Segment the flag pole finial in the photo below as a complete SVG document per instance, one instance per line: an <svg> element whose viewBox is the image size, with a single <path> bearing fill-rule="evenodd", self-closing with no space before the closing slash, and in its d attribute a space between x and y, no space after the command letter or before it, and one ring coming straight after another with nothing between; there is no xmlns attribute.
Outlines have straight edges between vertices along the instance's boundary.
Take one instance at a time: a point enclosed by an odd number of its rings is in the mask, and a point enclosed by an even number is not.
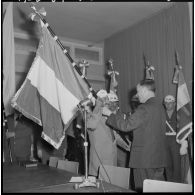
<svg viewBox="0 0 195 195"><path fill-rule="evenodd" d="M32 3L31 1L30 6L33 11L33 13L32 13L28 16L32 19L30 20L34 20L36 15L39 15L41 17L42 16L46 16L46 12L44 8L42 7L38 12L35 6L35 3Z"/></svg>
<svg viewBox="0 0 195 195"><path fill-rule="evenodd" d="M182 68L182 67L179 62L179 55L176 49L175 53L176 67L177 68L181 70Z"/></svg>

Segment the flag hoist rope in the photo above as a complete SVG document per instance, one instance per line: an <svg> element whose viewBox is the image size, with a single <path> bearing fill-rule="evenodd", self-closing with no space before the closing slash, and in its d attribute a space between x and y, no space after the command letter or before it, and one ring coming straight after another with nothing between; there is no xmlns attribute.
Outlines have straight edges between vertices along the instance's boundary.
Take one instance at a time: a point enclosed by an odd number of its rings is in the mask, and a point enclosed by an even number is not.
<svg viewBox="0 0 195 195"><path fill-rule="evenodd" d="M58 44L71 63L72 65L81 77L86 83L89 89L93 96L97 99L97 95L96 93L90 84L85 76L86 75L83 75L79 68L74 61L59 39L53 31L49 25L46 21L36 9L34 5L31 3L30 3L31 5L30 6L33 10L35 13L36 14L39 16L41 20L47 28L54 39Z"/></svg>

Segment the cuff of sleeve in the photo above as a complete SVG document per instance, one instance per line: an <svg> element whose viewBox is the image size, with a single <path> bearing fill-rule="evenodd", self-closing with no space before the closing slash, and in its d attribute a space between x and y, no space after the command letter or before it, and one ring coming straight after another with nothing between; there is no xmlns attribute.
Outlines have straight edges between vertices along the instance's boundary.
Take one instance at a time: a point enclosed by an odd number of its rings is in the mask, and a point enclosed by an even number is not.
<svg viewBox="0 0 195 195"><path fill-rule="evenodd" d="M115 114L112 113L108 118L106 122L108 125L113 126L113 124L115 121Z"/></svg>

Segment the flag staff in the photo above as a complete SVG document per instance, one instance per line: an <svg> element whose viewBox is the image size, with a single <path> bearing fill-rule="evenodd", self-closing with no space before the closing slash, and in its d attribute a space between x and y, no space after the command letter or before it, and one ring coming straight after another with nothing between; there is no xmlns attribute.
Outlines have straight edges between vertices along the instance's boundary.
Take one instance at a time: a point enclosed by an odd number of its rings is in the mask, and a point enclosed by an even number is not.
<svg viewBox="0 0 195 195"><path fill-rule="evenodd" d="M35 14L32 14L31 17L32 21L34 19L35 15L38 15L41 20L49 31L52 36L54 39L58 44L71 63L72 65L81 77L86 83L89 89L93 96L97 99L97 97L96 93L90 84L85 76L86 75L83 75L81 71L77 65L76 64L76 63L69 54L68 52L63 45L57 36L53 31L49 25L46 21L42 16L42 15L46 15L46 12L41 11L43 10L37 11L35 5L34 7L34 3L30 3L30 6L32 10L33 10Z"/></svg>
<svg viewBox="0 0 195 195"><path fill-rule="evenodd" d="M190 138L190 134L192 131L192 122L182 127L178 133L177 131L176 141L181 144L181 148L180 151L184 147L184 142L178 139L180 138L178 138L185 130L189 129L189 132L185 135L183 140L187 142L187 151L186 151L188 155L189 164L190 174L192 179L192 167L191 144L192 144L189 139ZM175 58L176 62L175 71L173 79L173 83L176 84L177 84L177 102L176 100L177 106L177 113L181 108L187 115L191 115L190 114L187 108L185 107L186 103L183 105L181 107L180 103L181 104L180 102L178 107L178 95L179 91L180 79L183 78L182 67L179 62L179 56L177 51L175 51ZM190 98L187 90L187 86L185 87L186 91L183 89L182 89L184 94L184 90L185 92L185 96L187 96L182 98L186 99L190 100ZM177 122L178 124L178 120L177 118ZM182 144L183 146L182 148Z"/></svg>

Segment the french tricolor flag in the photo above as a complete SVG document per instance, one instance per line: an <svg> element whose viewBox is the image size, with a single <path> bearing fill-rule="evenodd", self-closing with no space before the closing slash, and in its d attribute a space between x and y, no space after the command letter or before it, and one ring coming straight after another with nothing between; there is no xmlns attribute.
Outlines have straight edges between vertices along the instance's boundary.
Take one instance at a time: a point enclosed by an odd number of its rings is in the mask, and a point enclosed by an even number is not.
<svg viewBox="0 0 195 195"><path fill-rule="evenodd" d="M73 67L69 60L63 52L59 45L58 45L45 26L42 26L42 37L39 43L39 46L34 60L26 78L24 82L20 88L17 92L12 100L12 106L23 114L23 115L37 123L43 127L42 137L57 149L59 148L65 136L65 131L73 119L77 111L77 106L81 100L87 98L90 92L86 83L76 71Z"/></svg>

